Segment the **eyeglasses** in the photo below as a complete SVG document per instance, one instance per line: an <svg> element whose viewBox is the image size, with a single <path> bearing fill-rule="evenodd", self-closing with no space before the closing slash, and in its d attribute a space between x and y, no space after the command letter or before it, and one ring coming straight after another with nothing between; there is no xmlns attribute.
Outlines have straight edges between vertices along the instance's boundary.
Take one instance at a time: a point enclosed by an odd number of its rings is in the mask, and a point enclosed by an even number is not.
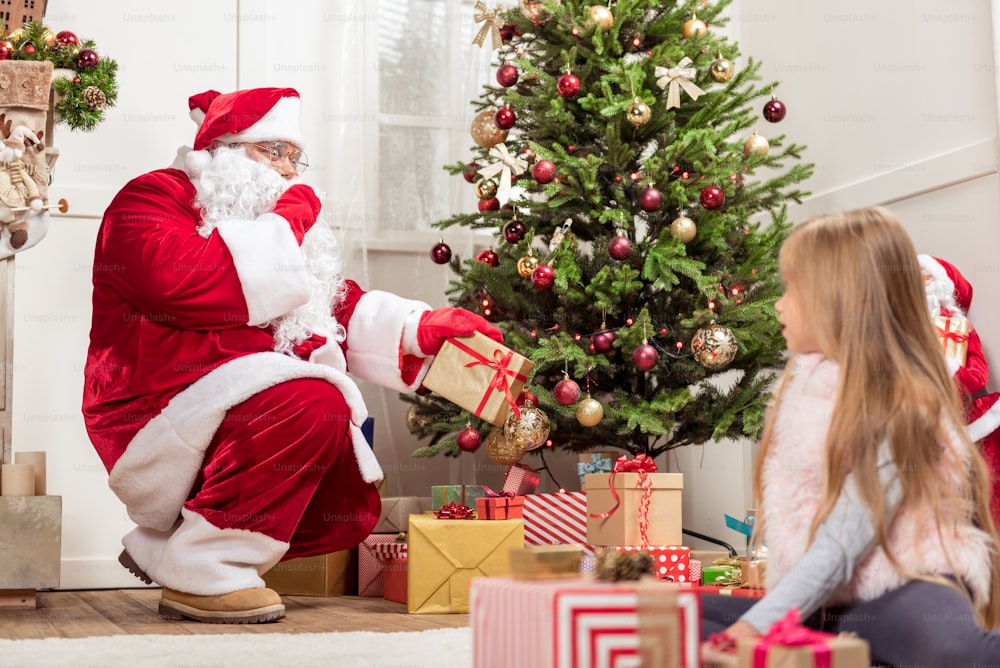
<svg viewBox="0 0 1000 668"><path fill-rule="evenodd" d="M287 158L289 162L295 170L297 174L301 175L309 166L307 155L301 150L292 147L282 142L264 142L262 143L252 143L252 145L266 152L269 158L272 163L279 163Z"/></svg>

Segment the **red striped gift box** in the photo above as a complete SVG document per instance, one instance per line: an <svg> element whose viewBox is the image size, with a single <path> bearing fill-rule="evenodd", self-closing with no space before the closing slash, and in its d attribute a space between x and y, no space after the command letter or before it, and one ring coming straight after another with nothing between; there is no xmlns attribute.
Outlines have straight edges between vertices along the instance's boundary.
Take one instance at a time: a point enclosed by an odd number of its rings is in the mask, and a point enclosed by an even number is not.
<svg viewBox="0 0 1000 668"><path fill-rule="evenodd" d="M375 553L375 547L381 544L391 544L396 540L397 534L387 533L385 534L370 534L360 545L358 551L358 595L366 597L381 597L383 593L383 562Z"/></svg>
<svg viewBox="0 0 1000 668"><path fill-rule="evenodd" d="M564 492L560 493L530 494L525 496L523 513L525 545L577 544L582 545L586 554L593 554L593 548L587 544L587 511L586 496L584 492Z"/></svg>

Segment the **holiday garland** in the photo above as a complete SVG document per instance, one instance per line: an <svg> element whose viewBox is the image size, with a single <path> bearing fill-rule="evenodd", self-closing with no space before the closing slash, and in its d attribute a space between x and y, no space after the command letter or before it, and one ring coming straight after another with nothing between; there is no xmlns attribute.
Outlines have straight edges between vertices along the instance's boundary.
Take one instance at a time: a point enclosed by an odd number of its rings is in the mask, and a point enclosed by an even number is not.
<svg viewBox="0 0 1000 668"><path fill-rule="evenodd" d="M81 40L71 31L54 32L38 21L32 21L8 34L5 26L0 25L0 60L51 61L56 71L52 85L56 95L54 110L57 122L65 124L74 130L91 131L104 120L105 109L114 106L117 96L116 74L118 65L113 59L99 56L93 40ZM59 76L59 70L72 71L72 76Z"/></svg>

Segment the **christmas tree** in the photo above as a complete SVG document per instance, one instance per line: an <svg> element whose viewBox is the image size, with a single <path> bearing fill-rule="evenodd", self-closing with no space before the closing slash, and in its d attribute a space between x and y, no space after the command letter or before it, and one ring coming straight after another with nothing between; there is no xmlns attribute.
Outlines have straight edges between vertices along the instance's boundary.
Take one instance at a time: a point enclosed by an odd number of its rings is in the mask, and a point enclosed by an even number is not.
<svg viewBox="0 0 1000 668"><path fill-rule="evenodd" d="M506 345L534 361L534 371L520 399L530 398L528 430L548 418L547 446L578 452L609 446L654 457L673 448L723 439L758 436L771 384L785 348L773 304L781 293L776 254L790 227L785 206L807 194L796 186L811 175L812 165L801 162L802 148L774 130L787 112L772 83L762 82L759 61L741 61L737 45L718 33L729 1L664 3L659 0L616 0L603 5L573 0L522 1L517 9L491 9L477 2L477 41L495 49L496 78L474 102L473 160L445 166L471 183L479 199L478 209L434 223L443 232L430 257L456 271L447 294L451 303L484 315L504 331ZM407 422L412 432L431 441L414 456L474 450L484 438L491 458L505 465L524 455L511 443L518 417L497 430L435 394L402 397L412 403ZM496 231L494 244L475 258L453 258L445 237L453 226Z"/></svg>

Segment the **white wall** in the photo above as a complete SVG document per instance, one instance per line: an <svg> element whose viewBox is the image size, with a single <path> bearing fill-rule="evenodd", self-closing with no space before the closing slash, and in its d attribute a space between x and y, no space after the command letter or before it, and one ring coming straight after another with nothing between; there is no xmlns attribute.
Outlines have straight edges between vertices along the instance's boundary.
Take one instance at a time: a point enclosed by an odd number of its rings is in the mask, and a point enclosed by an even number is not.
<svg viewBox="0 0 1000 668"><path fill-rule="evenodd" d="M443 306L446 277L429 269L425 240L388 240L360 232L371 218L364 194L381 176L364 146L371 130L365 90L354 82L360 70L366 8L361 0L307 1L295 5L259 0L89 3L86 9L69 0L50 0L46 24L91 38L120 64L120 98L105 123L90 135L57 128L55 142L62 152L50 194L70 200L71 215L56 219L46 241L16 258L13 424L14 450L48 450L50 493L64 496L63 588L134 586L137 582L114 562L129 522L106 485L106 475L86 437L79 409L90 316L90 271L98 218L115 191L132 176L169 163L177 146L190 141L193 126L186 118L186 97L211 87L225 92L240 86L289 85L299 88L305 100L307 132L315 138L309 180L325 194L325 211L348 226L342 238L349 273L371 288L389 289ZM744 53L764 62L763 76L783 82L777 92L790 111L776 127L761 121L761 132L781 132L809 147L805 157L818 165L810 199L792 212L797 221L824 210L888 203L910 228L920 251L941 255L957 264L977 286L973 315L991 360L1000 355L1000 310L997 306L998 207L996 93L990 8L988 0L965 0L950 7L928 1L876 3L844 0L836 5L743 0L732 7L736 21L730 29ZM722 528L722 513L740 516L749 505L750 445L736 442L686 448L666 459L672 469L685 472L685 526L739 544L739 536ZM376 445L388 471L390 494L420 494L430 480L495 482L499 472L483 457L412 461L407 454L416 444L405 428L405 410L394 394L365 386L364 391L377 421ZM564 459L556 464L557 476L566 487L576 486L570 463Z"/></svg>

